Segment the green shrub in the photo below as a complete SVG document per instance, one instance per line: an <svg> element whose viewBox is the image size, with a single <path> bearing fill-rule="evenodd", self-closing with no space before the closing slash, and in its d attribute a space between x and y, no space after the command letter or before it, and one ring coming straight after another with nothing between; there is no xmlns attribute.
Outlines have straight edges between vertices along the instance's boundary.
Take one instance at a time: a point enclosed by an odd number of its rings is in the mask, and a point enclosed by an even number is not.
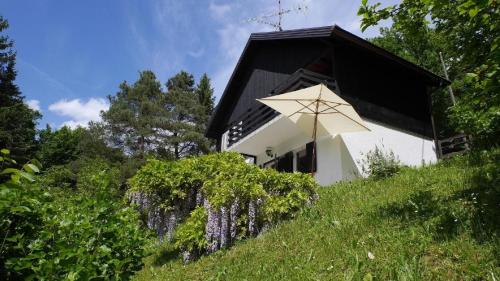
<svg viewBox="0 0 500 281"><path fill-rule="evenodd" d="M139 208L147 218L147 225L157 230L161 240L164 233L176 232L174 236L177 248L195 255L204 252L212 252L228 246L236 240L254 236L267 227L294 216L297 211L316 199L317 184L310 175L298 173L290 174L260 168L246 163L240 154L233 152L223 152L171 162L155 160L148 161L129 182L131 187L128 192L133 202L140 204ZM182 222L176 230L176 222Z"/></svg>
<svg viewBox="0 0 500 281"><path fill-rule="evenodd" d="M51 195L52 191L38 184L31 184L36 178L33 174L38 171L38 167L31 163L23 166L23 170L8 168L1 173L10 175L10 179L0 181L0 235L2 242L0 249L0 280L38 279L43 280L52 280L129 279L133 273L141 268L145 242L144 232L139 228L138 212L126 207L109 192L113 184L104 170L92 176L91 182L97 186L92 196L84 192L66 191L60 199ZM3 154L0 159L2 163L6 161L8 152L2 149Z"/></svg>
<svg viewBox="0 0 500 281"><path fill-rule="evenodd" d="M372 178L377 179L387 178L396 174L401 170L401 164L398 158L394 155L393 151L385 152L376 145L374 150L370 150L366 155L364 160L362 162L362 172Z"/></svg>
<svg viewBox="0 0 500 281"><path fill-rule="evenodd" d="M39 187L28 183L34 181L34 172L39 171L37 166L27 166L21 170L10 168L6 168L2 170L1 175L7 176L0 181L0 235L1 239L0 254L0 280L18 279L23 276L28 276L32 273L28 268L30 262L26 262L26 266L17 266L19 259L24 257L29 250L30 245L38 238L39 233L43 227L43 221L51 200L51 196L47 193L44 193ZM14 162L9 159L9 151L5 149L1 149L0 163L2 167L7 167Z"/></svg>
<svg viewBox="0 0 500 281"><path fill-rule="evenodd" d="M66 165L56 165L58 166L53 166L44 171L40 178L40 182L42 186L49 188L59 188L68 189L76 187L76 177L75 173L70 170Z"/></svg>
<svg viewBox="0 0 500 281"><path fill-rule="evenodd" d="M95 195L90 197L83 194L79 194L62 204L54 204L44 220L44 226L37 235L36 239L28 245L29 252L24 256L12 261L12 267L17 271L21 269L27 272L31 271L35 276L53 280L71 279L76 280L105 279L115 278L121 280L129 279L135 271L139 270L142 266L143 249L146 238L143 231L139 228L137 213L129 208L125 208L119 203L107 196Z"/></svg>
<svg viewBox="0 0 500 281"><path fill-rule="evenodd" d="M98 192L97 188L101 188L105 187L110 194L115 194L120 186L120 173L118 169L109 165L105 160L98 158L93 159L82 159L77 173L76 174L76 186L79 191L84 192L90 193L90 194Z"/></svg>
<svg viewBox="0 0 500 281"><path fill-rule="evenodd" d="M205 238L205 227L207 220L207 215L204 208L200 206L194 209L184 223L180 225L176 231L175 238L175 246L181 250L186 251L198 253L207 246L207 241Z"/></svg>
<svg viewBox="0 0 500 281"><path fill-rule="evenodd" d="M292 218L295 214L298 211L311 200L311 194L314 194L317 185L314 179L309 174L297 173L280 173L272 169L265 169L262 182L265 190L270 196L263 204L263 210L264 218L267 222L274 223L284 219Z"/></svg>

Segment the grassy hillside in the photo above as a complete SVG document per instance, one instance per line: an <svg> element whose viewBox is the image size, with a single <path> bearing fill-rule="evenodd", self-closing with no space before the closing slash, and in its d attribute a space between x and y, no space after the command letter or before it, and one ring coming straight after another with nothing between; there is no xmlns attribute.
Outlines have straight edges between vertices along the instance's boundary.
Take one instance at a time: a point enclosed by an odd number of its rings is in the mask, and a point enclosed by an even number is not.
<svg viewBox="0 0 500 281"><path fill-rule="evenodd" d="M464 157L418 169L406 169L397 176L380 181L364 180L338 184L320 191L320 198L317 204L306 210L295 220L286 222L255 239L251 239L237 245L229 250L216 253L185 266L167 244L146 259L144 269L136 275L136 280L500 280L500 199L499 174L500 152L488 156Z"/></svg>

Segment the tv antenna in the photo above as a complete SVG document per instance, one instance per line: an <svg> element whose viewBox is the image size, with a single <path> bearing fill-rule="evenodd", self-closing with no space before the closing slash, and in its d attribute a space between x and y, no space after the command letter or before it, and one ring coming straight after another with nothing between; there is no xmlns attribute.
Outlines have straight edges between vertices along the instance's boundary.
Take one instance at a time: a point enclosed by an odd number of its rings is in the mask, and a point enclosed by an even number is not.
<svg viewBox="0 0 500 281"><path fill-rule="evenodd" d="M283 15L288 14L294 12L298 13L301 12L305 12L308 8L308 6L304 4L302 5L298 5L293 8L283 9L281 4L281 0L277 0L278 4L278 11L268 14L250 18L247 19L247 22L255 22L267 25L272 27L278 31L283 31L282 24ZM277 21L273 21L271 20L277 17Z"/></svg>

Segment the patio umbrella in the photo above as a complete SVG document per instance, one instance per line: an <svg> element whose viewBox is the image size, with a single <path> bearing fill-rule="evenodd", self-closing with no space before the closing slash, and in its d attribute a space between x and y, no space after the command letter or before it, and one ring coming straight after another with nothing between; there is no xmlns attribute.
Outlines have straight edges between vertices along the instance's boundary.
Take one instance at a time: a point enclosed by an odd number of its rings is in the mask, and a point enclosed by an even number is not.
<svg viewBox="0 0 500 281"><path fill-rule="evenodd" d="M313 149L311 171L313 175L314 162L316 151L316 138L328 135L334 135L347 132L366 131L370 131L363 121L351 105L322 84L314 86L295 91L260 99L258 101L265 104L287 117L308 135L313 138Z"/></svg>

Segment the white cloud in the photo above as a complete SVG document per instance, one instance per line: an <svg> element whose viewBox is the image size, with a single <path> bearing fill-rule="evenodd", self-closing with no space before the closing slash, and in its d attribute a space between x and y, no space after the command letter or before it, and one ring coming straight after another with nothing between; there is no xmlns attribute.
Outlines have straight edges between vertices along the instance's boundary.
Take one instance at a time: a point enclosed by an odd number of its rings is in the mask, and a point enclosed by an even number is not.
<svg viewBox="0 0 500 281"><path fill-rule="evenodd" d="M64 99L50 105L49 110L61 116L68 117L71 119L66 121L61 125L66 125L70 127L74 128L78 126L86 127L89 121L100 121L100 111L109 109L109 103L105 99L101 98L90 98L87 102L83 102L79 99L68 100Z"/></svg>
<svg viewBox="0 0 500 281"><path fill-rule="evenodd" d="M216 4L213 2L211 2L209 6L209 10L212 17L219 20L224 18L225 17L227 13L231 11L231 6L228 4Z"/></svg>
<svg viewBox="0 0 500 281"><path fill-rule="evenodd" d="M31 109L37 111L41 111L40 105L40 101L35 99L31 99L26 101L26 105Z"/></svg>

